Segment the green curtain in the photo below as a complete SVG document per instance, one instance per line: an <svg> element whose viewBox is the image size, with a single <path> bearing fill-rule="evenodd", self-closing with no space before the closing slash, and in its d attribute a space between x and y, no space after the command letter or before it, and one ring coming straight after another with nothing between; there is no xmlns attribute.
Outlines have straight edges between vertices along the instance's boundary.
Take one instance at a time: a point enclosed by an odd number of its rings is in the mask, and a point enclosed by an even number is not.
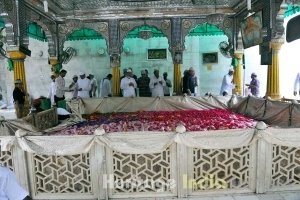
<svg viewBox="0 0 300 200"><path fill-rule="evenodd" d="M37 24L38 23L33 22L29 24L27 31L27 35L32 38L42 41L46 42L47 40L45 33L42 28L42 27Z"/></svg>
<svg viewBox="0 0 300 200"><path fill-rule="evenodd" d="M223 31L216 26L208 23L203 23L205 24L199 25L193 29L193 30L189 32L188 36L211 36L220 35L224 35L224 31Z"/></svg>
<svg viewBox="0 0 300 200"><path fill-rule="evenodd" d="M87 40L95 40L104 39L98 32L92 29L88 29L84 28L84 29L77 30L68 35L67 40L68 41Z"/></svg>

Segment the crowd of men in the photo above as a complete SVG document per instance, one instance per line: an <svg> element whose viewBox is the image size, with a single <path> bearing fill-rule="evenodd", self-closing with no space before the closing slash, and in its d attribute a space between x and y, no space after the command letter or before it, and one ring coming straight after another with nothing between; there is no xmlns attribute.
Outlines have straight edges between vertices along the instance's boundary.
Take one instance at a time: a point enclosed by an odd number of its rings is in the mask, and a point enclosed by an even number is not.
<svg viewBox="0 0 300 200"><path fill-rule="evenodd" d="M58 77L51 75L51 82L49 86L49 93L48 97L51 101L51 105L58 105L58 102L65 99L65 92L72 92L72 99L81 98L92 98L97 97L97 88L98 90L99 97L112 97L112 88L111 84L112 74L108 74L107 76L100 80L98 85L93 73L86 76L85 72L80 72L78 77L76 74L72 78L72 83L67 87L65 83L65 78L67 71L63 69L60 72ZM120 79L121 96L126 97L134 97L138 96L143 97L152 97L171 96L172 94L171 87L172 89L172 82L168 78L167 72L163 72L163 76L160 76L160 72L158 69L154 69L153 76L149 77L148 70L142 70L139 78L133 73L132 68L123 69L123 75ZM185 70L181 82L182 94L186 94L190 96L197 96L198 86L198 79L193 68L188 69L190 70ZM18 118L23 117L24 104L26 95L23 89L21 80L15 80L15 88L13 92L14 105L17 112ZM229 69L228 73L224 75L220 91L220 95L227 96L235 87L233 76L233 69ZM256 74L252 72L251 77L251 82L246 85L252 95L259 96L259 86L260 84Z"/></svg>

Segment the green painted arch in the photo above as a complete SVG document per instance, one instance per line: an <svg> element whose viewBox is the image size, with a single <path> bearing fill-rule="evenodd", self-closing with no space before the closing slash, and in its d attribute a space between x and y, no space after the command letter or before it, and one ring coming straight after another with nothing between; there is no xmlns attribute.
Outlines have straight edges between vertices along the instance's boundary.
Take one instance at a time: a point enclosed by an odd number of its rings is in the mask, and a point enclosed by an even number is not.
<svg viewBox="0 0 300 200"><path fill-rule="evenodd" d="M191 30L187 36L212 36L221 35L225 35L224 31L220 29L216 26L208 23L203 23L205 24L198 25L193 29Z"/></svg>
<svg viewBox="0 0 300 200"><path fill-rule="evenodd" d="M125 39L128 38L140 38L139 33L141 31L151 31L152 33L152 37L166 37L162 31L157 28L153 26L145 25L141 26L135 28L127 33L127 35Z"/></svg>
<svg viewBox="0 0 300 200"><path fill-rule="evenodd" d="M67 36L66 41L70 41L87 40L97 40L104 39L101 34L94 30L92 29L85 28L77 30L76 30L71 33Z"/></svg>
<svg viewBox="0 0 300 200"><path fill-rule="evenodd" d="M284 14L284 17L288 17L298 13L299 11L300 13L300 5L289 5L287 9Z"/></svg>
<svg viewBox="0 0 300 200"><path fill-rule="evenodd" d="M30 22L27 29L27 35L32 38L45 42L47 42L47 38L45 33L41 26L39 25L35 22Z"/></svg>

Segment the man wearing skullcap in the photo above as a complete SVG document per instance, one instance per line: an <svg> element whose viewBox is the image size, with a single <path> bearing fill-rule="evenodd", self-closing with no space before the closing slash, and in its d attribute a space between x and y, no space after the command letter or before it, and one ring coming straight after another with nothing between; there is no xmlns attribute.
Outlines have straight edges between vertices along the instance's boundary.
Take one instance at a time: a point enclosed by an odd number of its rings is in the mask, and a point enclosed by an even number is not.
<svg viewBox="0 0 300 200"><path fill-rule="evenodd" d="M88 77L87 79L85 73L81 72L79 75L80 77L77 82L78 84L78 97L85 98L89 98L90 96L89 97L89 92L91 89L90 79L89 81Z"/></svg>
<svg viewBox="0 0 300 200"><path fill-rule="evenodd" d="M257 80L257 75L256 73L252 73L251 75L251 79L252 79L250 83L251 84L247 84L245 85L249 87L247 88L249 88L252 95L258 97L259 95L259 91L260 83L258 79Z"/></svg>
<svg viewBox="0 0 300 200"><path fill-rule="evenodd" d="M78 82L78 76L76 75L74 75L72 79L73 81L69 86L70 91L72 91L72 99L76 99L78 95L78 85L77 80Z"/></svg>
<svg viewBox="0 0 300 200"><path fill-rule="evenodd" d="M152 97L156 97L160 96L158 97L164 96L164 94L163 87L166 86L166 83L164 79L160 76L159 75L159 71L160 70L156 69L154 71L154 75L155 76L151 77L149 85L150 89L151 89Z"/></svg>
<svg viewBox="0 0 300 200"><path fill-rule="evenodd" d="M232 90L235 86L233 83L233 74L234 70L230 68L228 72L228 74L224 75L221 87L220 94L220 95L227 96Z"/></svg>
<svg viewBox="0 0 300 200"><path fill-rule="evenodd" d="M26 95L23 88L22 81L20 79L16 79L14 83L15 83L15 87L13 91L13 95L14 105L16 112L17 118L21 118L24 117L24 109L25 95Z"/></svg>
<svg viewBox="0 0 300 200"><path fill-rule="evenodd" d="M137 86L135 79L132 76L132 70L128 69L127 70L125 76L121 81L121 83L120 88L121 88L123 92L123 96L126 97L134 97L136 96L135 89Z"/></svg>

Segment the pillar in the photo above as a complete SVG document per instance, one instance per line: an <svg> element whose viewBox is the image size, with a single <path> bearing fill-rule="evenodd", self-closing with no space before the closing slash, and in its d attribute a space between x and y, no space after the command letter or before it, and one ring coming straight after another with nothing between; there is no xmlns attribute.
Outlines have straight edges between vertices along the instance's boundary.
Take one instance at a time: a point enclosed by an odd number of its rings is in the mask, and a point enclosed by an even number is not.
<svg viewBox="0 0 300 200"><path fill-rule="evenodd" d="M267 82L267 90L266 95L272 98L273 99L281 99L280 88L279 82L280 84L279 67L279 51L283 43L281 40L279 41L273 41L269 44L271 44L272 54L272 65L269 65L268 67Z"/></svg>
<svg viewBox="0 0 300 200"><path fill-rule="evenodd" d="M119 96L120 94L120 68L119 66L116 66L112 67L112 90L113 96Z"/></svg>
<svg viewBox="0 0 300 200"><path fill-rule="evenodd" d="M181 84L181 64L175 63L174 66L174 90L173 88L174 92L174 94L175 92L177 96L178 95L182 93Z"/></svg>
<svg viewBox="0 0 300 200"><path fill-rule="evenodd" d="M51 66L51 72L56 76L60 75L59 74L59 73L56 69L56 65L59 63L57 58L55 57L51 58L49 58L49 62Z"/></svg>
<svg viewBox="0 0 300 200"><path fill-rule="evenodd" d="M234 56L238 61L236 68L234 70L233 79L235 86L235 88L233 90L233 94L235 94L242 95L243 93L242 70L243 62L242 57L243 59L243 53L235 53Z"/></svg>
<svg viewBox="0 0 300 200"><path fill-rule="evenodd" d="M9 54L9 56L12 60L13 61L14 81L18 79L22 80L24 92L27 94L27 85L25 72L25 68L24 63L26 56L25 54L19 51L11 51L7 53ZM29 103L27 95L25 99L24 110L24 115L27 115L29 112Z"/></svg>

